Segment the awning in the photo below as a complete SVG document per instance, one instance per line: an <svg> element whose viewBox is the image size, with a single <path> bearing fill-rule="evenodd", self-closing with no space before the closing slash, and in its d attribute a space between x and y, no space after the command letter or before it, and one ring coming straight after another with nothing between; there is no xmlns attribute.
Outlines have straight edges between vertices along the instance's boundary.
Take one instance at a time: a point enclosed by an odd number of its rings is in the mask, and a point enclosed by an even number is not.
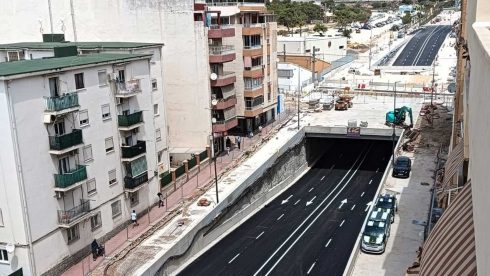
<svg viewBox="0 0 490 276"><path fill-rule="evenodd" d="M462 188L454 201L443 214L433 229L423 247L420 264L420 276L447 275L476 275L477 269L475 249L475 243L472 204L472 195L471 182L469 182Z"/></svg>
<svg viewBox="0 0 490 276"><path fill-rule="evenodd" d="M453 177L457 172L463 165L464 159L464 142L460 141L456 146L450 153L446 162L445 167L444 179L443 180L440 192L444 192L449 189L456 188L451 181Z"/></svg>

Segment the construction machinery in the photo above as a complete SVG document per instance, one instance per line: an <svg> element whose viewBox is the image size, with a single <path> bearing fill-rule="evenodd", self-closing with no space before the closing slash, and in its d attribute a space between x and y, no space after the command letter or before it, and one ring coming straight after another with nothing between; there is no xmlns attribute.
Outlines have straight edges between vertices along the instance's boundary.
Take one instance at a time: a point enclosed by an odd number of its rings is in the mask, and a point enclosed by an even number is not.
<svg viewBox="0 0 490 276"><path fill-rule="evenodd" d="M386 124L388 125L405 126L406 113L408 113L410 118L410 125L408 125L409 128L413 127L413 118L412 109L409 107L404 106L400 108L395 108L394 111L390 111L386 113Z"/></svg>
<svg viewBox="0 0 490 276"><path fill-rule="evenodd" d="M338 99L335 104L335 110L347 110L347 109L352 107L353 105L352 100L354 96L343 94L342 94L338 96Z"/></svg>

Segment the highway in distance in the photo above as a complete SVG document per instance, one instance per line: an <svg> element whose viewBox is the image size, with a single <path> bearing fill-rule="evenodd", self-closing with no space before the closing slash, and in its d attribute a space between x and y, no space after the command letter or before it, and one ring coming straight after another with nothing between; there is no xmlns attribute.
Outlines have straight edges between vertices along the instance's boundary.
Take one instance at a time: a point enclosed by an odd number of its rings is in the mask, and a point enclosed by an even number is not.
<svg viewBox="0 0 490 276"><path fill-rule="evenodd" d="M346 140L334 139L325 141L325 143L335 143L304 176L282 194L272 201L239 227L225 237L183 270L179 275L330 275L342 275L372 200L378 187L386 166L390 160L392 145L390 141Z"/></svg>
<svg viewBox="0 0 490 276"><path fill-rule="evenodd" d="M451 30L451 26L447 25L433 25L431 26L427 26L416 33L410 40L404 48L393 64L393 66L431 66L444 40Z"/></svg>

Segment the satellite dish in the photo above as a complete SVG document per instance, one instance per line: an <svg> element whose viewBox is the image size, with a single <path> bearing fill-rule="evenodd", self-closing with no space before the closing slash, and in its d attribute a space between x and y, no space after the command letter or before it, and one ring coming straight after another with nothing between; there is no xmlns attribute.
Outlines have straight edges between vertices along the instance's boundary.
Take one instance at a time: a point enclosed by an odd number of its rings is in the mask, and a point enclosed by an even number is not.
<svg viewBox="0 0 490 276"><path fill-rule="evenodd" d="M214 106L218 104L218 100L214 99L212 99L211 104Z"/></svg>
<svg viewBox="0 0 490 276"><path fill-rule="evenodd" d="M213 116L212 121L213 124L216 123L217 119L216 121L216 117L215 119Z"/></svg>
<svg viewBox="0 0 490 276"><path fill-rule="evenodd" d="M210 79L213 80L217 80L218 77L216 73L211 73L210 75Z"/></svg>
<svg viewBox="0 0 490 276"><path fill-rule="evenodd" d="M11 243L7 244L5 248L7 252L11 254L12 253L13 253L15 249L15 245Z"/></svg>

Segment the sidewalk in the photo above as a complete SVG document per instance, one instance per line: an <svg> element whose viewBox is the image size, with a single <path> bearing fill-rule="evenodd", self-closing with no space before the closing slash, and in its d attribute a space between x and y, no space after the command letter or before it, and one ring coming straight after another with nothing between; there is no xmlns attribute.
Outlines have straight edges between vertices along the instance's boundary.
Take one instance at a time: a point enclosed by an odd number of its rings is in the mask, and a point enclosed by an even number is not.
<svg viewBox="0 0 490 276"><path fill-rule="evenodd" d="M139 226L134 227L130 225L110 239L104 243L106 252L106 260L109 260L119 254L135 240L142 236L145 232L149 230L156 224L172 218L176 210L180 208L185 200L196 195L198 191L214 180L214 164L210 161L204 166L187 181L174 189L165 192L165 206L160 208L156 206L150 209L148 213L138 219ZM230 169L242 161L241 159L250 152L254 152L266 137L291 116L289 114L283 113L276 121L263 128L260 134L255 135L251 138L246 137L242 139L241 150L235 147L229 154L223 153L216 157L216 166L218 179ZM103 262L104 258L100 257L94 262L91 254L61 274L68 276L75 275L73 276L87 275L96 268Z"/></svg>

